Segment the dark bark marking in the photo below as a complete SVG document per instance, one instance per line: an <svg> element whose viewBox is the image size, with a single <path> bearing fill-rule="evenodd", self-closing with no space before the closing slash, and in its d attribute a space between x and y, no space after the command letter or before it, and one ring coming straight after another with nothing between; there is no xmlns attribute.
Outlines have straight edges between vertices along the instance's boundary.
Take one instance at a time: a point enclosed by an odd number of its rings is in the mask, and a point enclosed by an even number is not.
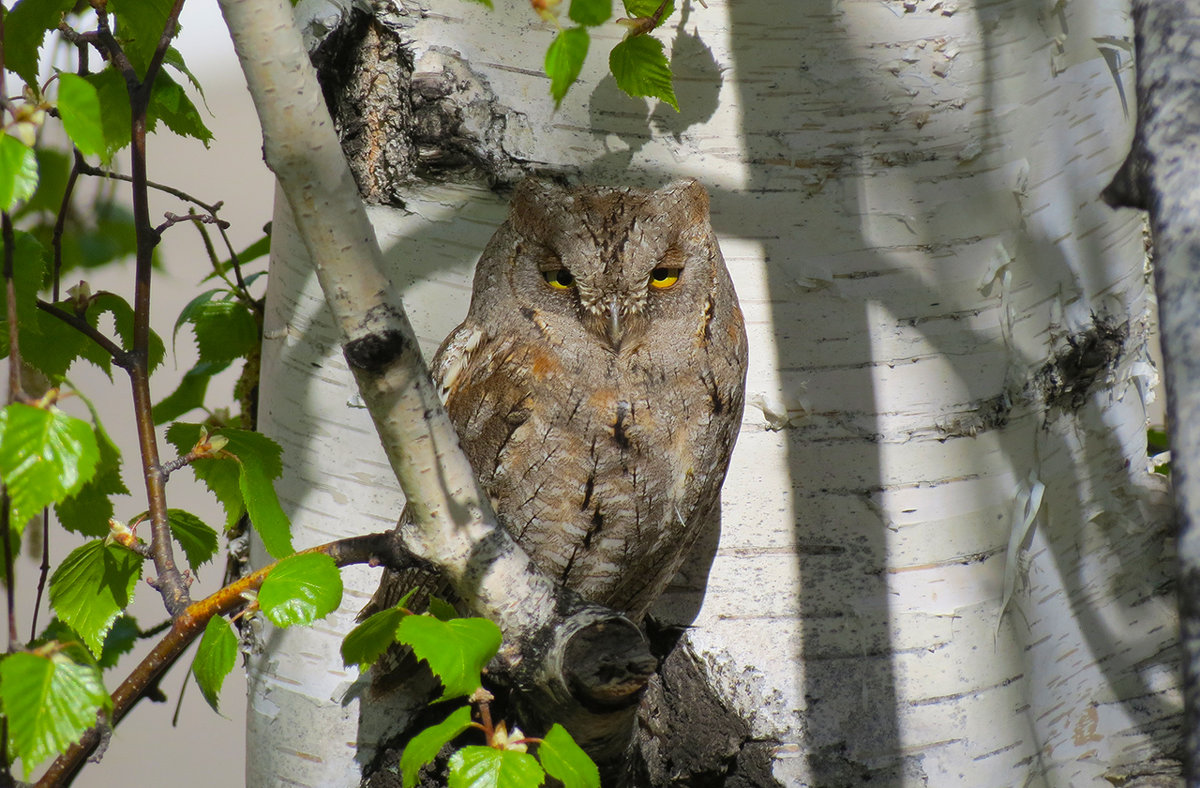
<svg viewBox="0 0 1200 788"><path fill-rule="evenodd" d="M378 374L408 351L410 347L403 333L397 330L386 330L365 335L349 342L344 347L344 354L348 363L353 368L371 374Z"/></svg>

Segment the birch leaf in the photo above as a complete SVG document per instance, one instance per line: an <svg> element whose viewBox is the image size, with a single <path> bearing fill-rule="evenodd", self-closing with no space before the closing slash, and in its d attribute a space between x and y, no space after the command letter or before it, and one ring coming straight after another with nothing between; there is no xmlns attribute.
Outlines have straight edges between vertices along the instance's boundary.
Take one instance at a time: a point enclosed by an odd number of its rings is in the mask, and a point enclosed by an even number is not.
<svg viewBox="0 0 1200 788"><path fill-rule="evenodd" d="M9 739L12 749L10 756L22 759L26 780L39 763L62 752L80 739L84 731L96 724L98 711L112 709L111 699L104 687L99 670L79 647L56 650L48 648L33 652L11 654L0 662L0 700L8 726Z"/></svg>
<svg viewBox="0 0 1200 788"><path fill-rule="evenodd" d="M612 48L609 59L610 69L619 87L631 96L645 96L657 98L667 103L678 111L678 104L674 93L670 69L660 41L648 35L638 35L624 40Z"/></svg>
<svg viewBox="0 0 1200 788"><path fill-rule="evenodd" d="M340 573L332 558L322 553L306 553L292 556L280 561L263 582L258 594L258 603L268 619L278 626L308 625L332 612L341 602L343 587Z"/></svg>
<svg viewBox="0 0 1200 788"><path fill-rule="evenodd" d="M389 647L395 643L398 625L408 613L397 606L373 614L354 628L344 639L340 649L344 666L358 665L362 670L376 661Z"/></svg>
<svg viewBox="0 0 1200 788"><path fill-rule="evenodd" d="M14 402L0 410L0 478L7 486L10 501L11 527L20 533L26 523L43 508L78 492L94 474L99 456L99 448L91 425L54 407L42 408Z"/></svg>
<svg viewBox="0 0 1200 788"><path fill-rule="evenodd" d="M500 629L490 620L479 618L460 618L444 622L428 615L412 615L404 618L397 627L397 639L411 647L418 658L425 660L443 685L444 691L439 700L460 696L468 696L481 686L481 670L498 652L502 637Z"/></svg>
<svg viewBox="0 0 1200 788"><path fill-rule="evenodd" d="M224 681L235 665L238 646L238 641L228 621L220 616L213 616L209 621L199 644L192 668L193 675L205 699L213 710L219 713L218 701L220 691Z"/></svg>
<svg viewBox="0 0 1200 788"><path fill-rule="evenodd" d="M579 75L589 47L589 34L584 27L573 27L561 31L548 48L544 65L545 72L551 78L551 93L557 107Z"/></svg>
<svg viewBox="0 0 1200 788"><path fill-rule="evenodd" d="M471 725L471 711L469 706L462 706L454 711L442 722L422 731L412 738L405 747L400 762L400 769L404 788L413 788L417 783L420 770L434 759L442 747L466 730Z"/></svg>
<svg viewBox="0 0 1200 788"><path fill-rule="evenodd" d="M451 788L536 788L544 783L545 773L535 758L527 753L508 749L502 750L484 746L468 746L454 753L449 762L450 771L448 783Z"/></svg>
<svg viewBox="0 0 1200 788"><path fill-rule="evenodd" d="M597 766L561 725L555 723L538 746L537 756L548 775L563 783L564 788L600 788L600 778Z"/></svg>
<svg viewBox="0 0 1200 788"><path fill-rule="evenodd" d="M129 605L142 572L143 558L118 544L106 544L105 540L97 539L78 547L66 557L50 578L50 602L58 616L79 635L92 653L99 658L102 654L105 637L122 611Z"/></svg>

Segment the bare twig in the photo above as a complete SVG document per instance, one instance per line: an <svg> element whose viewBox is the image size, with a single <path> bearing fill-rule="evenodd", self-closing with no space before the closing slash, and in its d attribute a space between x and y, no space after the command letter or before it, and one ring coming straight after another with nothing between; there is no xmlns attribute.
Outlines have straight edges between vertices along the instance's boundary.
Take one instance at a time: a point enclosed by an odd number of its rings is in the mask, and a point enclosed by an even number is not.
<svg viewBox="0 0 1200 788"><path fill-rule="evenodd" d="M180 223L191 222L201 224L214 224L218 226L224 225L228 227L228 223L223 220L218 219L215 215L190 213L187 215L181 215L170 212L165 212L164 216L167 220L154 228L154 232L160 236L166 229Z"/></svg>
<svg viewBox="0 0 1200 788"><path fill-rule="evenodd" d="M80 166L84 161L81 153L76 149L74 153L74 163L70 172L56 219L51 240L53 255L52 288L52 302L57 303L60 299L60 283L62 264L62 238L69 209L74 190L80 173Z"/></svg>
<svg viewBox="0 0 1200 788"><path fill-rule="evenodd" d="M30 630L30 641L34 640L37 636L40 607L51 567L49 559L49 539L50 535L49 524L49 517L44 514L42 521L41 561Z"/></svg>
<svg viewBox="0 0 1200 788"><path fill-rule="evenodd" d="M17 629L15 606L15 585L14 558L12 548L12 539L10 505L10 500L6 488L0 488L0 526L3 530L0 534L3 540L4 548L6 602L6 610L8 622L8 640L7 649L10 653L18 646L19 640Z"/></svg>
<svg viewBox="0 0 1200 788"><path fill-rule="evenodd" d="M207 203L180 189L167 185L148 180L145 183L148 188L168 194L195 205L215 216L223 204L221 201L211 204ZM79 167L79 174L133 183L134 179L129 175L95 166L84 161Z"/></svg>

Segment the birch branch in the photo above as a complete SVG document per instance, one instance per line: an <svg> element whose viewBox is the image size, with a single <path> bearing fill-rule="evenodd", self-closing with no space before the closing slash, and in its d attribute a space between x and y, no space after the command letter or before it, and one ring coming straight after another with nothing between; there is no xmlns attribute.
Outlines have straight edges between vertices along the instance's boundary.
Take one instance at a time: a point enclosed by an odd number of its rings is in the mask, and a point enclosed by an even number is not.
<svg viewBox="0 0 1200 788"><path fill-rule="evenodd" d="M1188 786L1200 786L1200 307L1200 70L1200 4L1193 0L1135 0L1133 7L1137 79L1138 119L1132 151L1103 195L1111 205L1148 209L1155 252L1155 276L1166 377L1168 421L1172 458L1172 482L1178 521L1178 588L1184 656L1185 736L1185 773Z"/></svg>
<svg viewBox="0 0 1200 788"><path fill-rule="evenodd" d="M495 621L506 634L501 656L513 670L515 684L536 694L538 710L572 726L567 718L582 720L574 733L599 761L623 753L636 701L653 665L639 628L611 610L583 603L536 570L527 555L498 524L435 391L395 287L384 272L384 262L286 0L221 0L221 6L263 127L265 159L285 195L342 338L343 351L413 515L413 526L402 533L408 549L438 566L472 610ZM591 715L582 708L595 706L598 698L612 702L612 667L625 671L629 686L619 706L618 734L607 730L612 714ZM586 642L583 652L599 657L596 670L566 676L569 646ZM605 729L593 740L587 729Z"/></svg>

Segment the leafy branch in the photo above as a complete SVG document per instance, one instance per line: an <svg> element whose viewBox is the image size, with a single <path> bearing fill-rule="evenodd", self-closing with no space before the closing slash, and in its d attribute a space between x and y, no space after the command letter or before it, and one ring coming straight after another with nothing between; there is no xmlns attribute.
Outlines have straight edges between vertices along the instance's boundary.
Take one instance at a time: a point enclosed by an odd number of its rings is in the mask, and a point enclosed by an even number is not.
<svg viewBox="0 0 1200 788"><path fill-rule="evenodd" d="M672 15L675 9L674 0L623 0L623 6L628 16L614 20L627 29L623 40L614 46L609 55L609 67L618 87L631 96L657 98L678 111L679 107L674 91L669 62L662 43L649 35ZM569 0L567 18L575 24L564 27L560 20L562 0L531 0L535 12L558 29L558 33L548 48L544 60L544 71L550 79L550 92L558 108L581 71L590 47L591 35L589 31L609 22L613 15L612 0ZM491 8L490 0L476 0Z"/></svg>

